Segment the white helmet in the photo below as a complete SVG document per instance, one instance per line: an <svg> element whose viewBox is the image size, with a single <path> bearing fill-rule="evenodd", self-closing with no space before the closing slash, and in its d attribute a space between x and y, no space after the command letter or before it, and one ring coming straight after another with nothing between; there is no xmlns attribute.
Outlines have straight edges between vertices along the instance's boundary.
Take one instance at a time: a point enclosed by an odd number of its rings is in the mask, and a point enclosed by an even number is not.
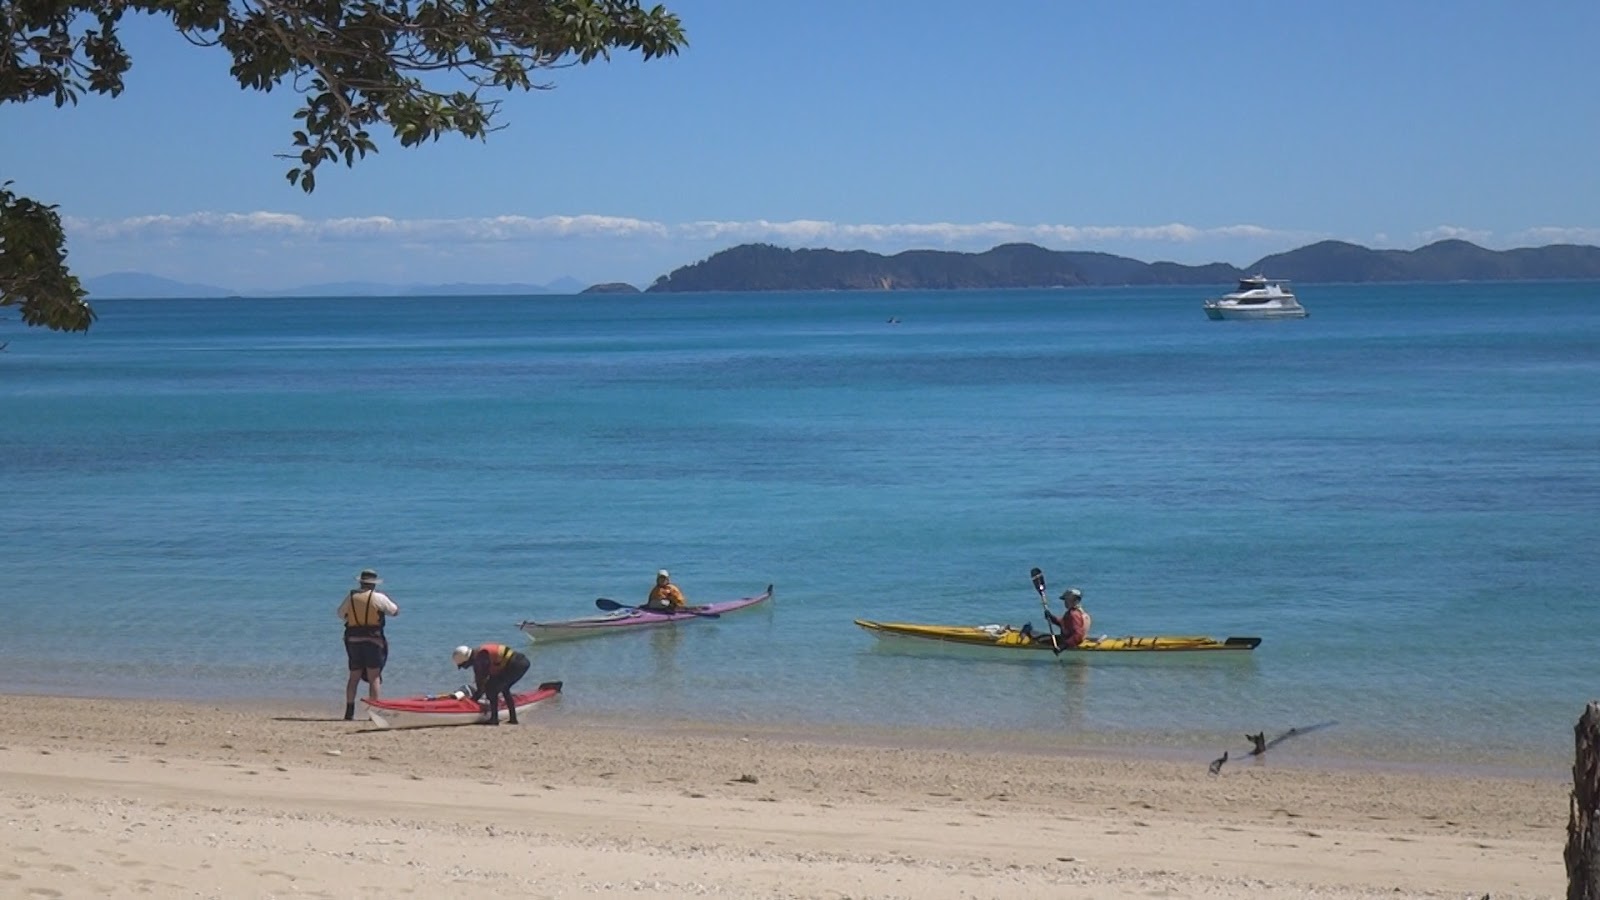
<svg viewBox="0 0 1600 900"><path fill-rule="evenodd" d="M459 667L465 665L471 657L472 651L468 646L462 645L456 647L452 653L452 661Z"/></svg>

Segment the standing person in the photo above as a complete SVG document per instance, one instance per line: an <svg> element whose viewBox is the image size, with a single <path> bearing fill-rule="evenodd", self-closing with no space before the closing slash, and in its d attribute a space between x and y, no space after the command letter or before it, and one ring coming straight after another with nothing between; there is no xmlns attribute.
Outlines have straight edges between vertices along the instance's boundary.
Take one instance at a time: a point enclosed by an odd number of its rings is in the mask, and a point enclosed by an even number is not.
<svg viewBox="0 0 1600 900"><path fill-rule="evenodd" d="M669 572L663 568L657 572L655 584L649 593L647 600L643 608L653 610L673 612L683 609L686 604L686 599L680 589L671 582Z"/></svg>
<svg viewBox="0 0 1600 900"><path fill-rule="evenodd" d="M345 624L344 639L349 671L345 694L344 720L353 720L356 690L360 681L368 681L368 699L380 699L382 671L386 664L388 649L384 628L386 617L399 615L400 609L388 596L375 589L381 580L375 570L363 569L358 576L358 587L350 591L338 607L337 614Z"/></svg>
<svg viewBox="0 0 1600 900"><path fill-rule="evenodd" d="M465 645L458 646L453 650L452 658L458 668L472 667L476 686L471 696L474 701L487 697L489 717L483 724L500 725L498 716L499 702L503 697L509 713L508 722L513 725L518 724L516 708L511 689L529 670L530 662L526 655L500 644L486 643L475 650Z"/></svg>
<svg viewBox="0 0 1600 900"><path fill-rule="evenodd" d="M1062 616L1058 617L1046 610L1045 614L1049 621L1061 629L1060 646L1067 648L1079 646L1087 637L1091 621L1090 615L1082 607L1082 592L1076 588L1068 588L1059 598L1065 602L1066 610Z"/></svg>

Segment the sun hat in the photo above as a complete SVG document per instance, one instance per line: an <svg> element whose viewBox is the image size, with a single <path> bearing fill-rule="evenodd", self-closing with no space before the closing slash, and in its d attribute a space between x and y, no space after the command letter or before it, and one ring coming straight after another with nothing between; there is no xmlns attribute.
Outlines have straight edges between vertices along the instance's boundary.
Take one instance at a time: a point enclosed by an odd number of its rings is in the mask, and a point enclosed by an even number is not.
<svg viewBox="0 0 1600 900"><path fill-rule="evenodd" d="M358 582L361 584L380 584L381 580L375 570L371 569L363 569L358 576Z"/></svg>
<svg viewBox="0 0 1600 900"><path fill-rule="evenodd" d="M657 571L657 579L669 579L670 577L668 571L669 570L663 569Z"/></svg>
<svg viewBox="0 0 1600 900"><path fill-rule="evenodd" d="M1082 593L1080 589L1072 587L1065 590L1061 595L1059 599L1065 601L1069 601L1073 599L1081 599Z"/></svg>

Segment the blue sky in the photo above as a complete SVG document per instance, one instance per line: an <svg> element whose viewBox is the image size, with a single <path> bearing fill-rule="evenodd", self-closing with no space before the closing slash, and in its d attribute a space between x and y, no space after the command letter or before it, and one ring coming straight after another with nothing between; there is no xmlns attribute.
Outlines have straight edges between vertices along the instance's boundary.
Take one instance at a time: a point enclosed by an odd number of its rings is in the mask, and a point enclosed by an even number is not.
<svg viewBox="0 0 1600 900"><path fill-rule="evenodd" d="M193 47L155 21L130 18L124 36L135 58L124 95L58 110L45 103L0 106L0 176L21 192L61 207L73 266L84 277L129 269L249 291L329 281L448 282L649 281L744 241L891 252L912 248L979 250L1010 241L1192 263L1219 261L1241 264L1326 237L1398 249L1458 236L1495 248L1600 241L1600 100L1594 56L1600 41L1600 4L1589 0L1346 2L1335 3L1028 0L989 5L932 0L812 0L806 3L663 0L682 17L691 44L681 57L642 63L635 58L550 72L555 90L507 96L500 131L481 143L453 137L410 151L388 141L355 169L319 172L318 190L308 197L283 179L295 95L243 93L229 77L223 51Z"/></svg>

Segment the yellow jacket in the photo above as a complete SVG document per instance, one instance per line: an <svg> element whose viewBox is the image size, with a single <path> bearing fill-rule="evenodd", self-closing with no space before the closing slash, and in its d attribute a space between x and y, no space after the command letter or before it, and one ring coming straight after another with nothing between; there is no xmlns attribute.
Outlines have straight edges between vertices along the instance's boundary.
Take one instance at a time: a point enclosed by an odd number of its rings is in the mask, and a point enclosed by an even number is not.
<svg viewBox="0 0 1600 900"><path fill-rule="evenodd" d="M647 601L648 606L669 607L675 609L683 608L686 604L686 600L682 592L676 585L668 582L655 585L650 592Z"/></svg>

